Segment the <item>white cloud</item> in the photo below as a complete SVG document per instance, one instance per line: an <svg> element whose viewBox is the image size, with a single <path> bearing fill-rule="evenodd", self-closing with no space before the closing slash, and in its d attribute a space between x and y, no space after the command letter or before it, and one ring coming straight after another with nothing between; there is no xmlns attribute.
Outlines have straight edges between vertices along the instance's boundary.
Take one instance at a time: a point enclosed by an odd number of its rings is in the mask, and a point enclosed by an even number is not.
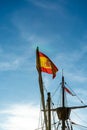
<svg viewBox="0 0 87 130"><path fill-rule="evenodd" d="M8 52L4 47L1 52L0 50L0 71L16 70L18 70L22 68L22 70L29 70L29 64L31 66L32 64L33 66L35 61L33 59L32 62L29 62L31 59L34 53L34 49L33 51L32 48L28 46L25 47L24 45L22 46L21 44L21 47L14 47L14 50L16 51L12 51L13 49L13 47L10 47L10 49Z"/></svg>
<svg viewBox="0 0 87 130"><path fill-rule="evenodd" d="M19 65L20 64L18 60L16 58L16 60L8 62L1 62L0 65L0 70L15 70Z"/></svg>
<svg viewBox="0 0 87 130"><path fill-rule="evenodd" d="M38 124L38 119L39 107L37 105L21 104L18 105L18 104L15 105L9 106L11 107L3 110L0 110L0 115L4 115L4 118L3 123L0 123L0 128L2 128L4 130L33 130L37 128ZM5 116L6 114L6 118Z"/></svg>

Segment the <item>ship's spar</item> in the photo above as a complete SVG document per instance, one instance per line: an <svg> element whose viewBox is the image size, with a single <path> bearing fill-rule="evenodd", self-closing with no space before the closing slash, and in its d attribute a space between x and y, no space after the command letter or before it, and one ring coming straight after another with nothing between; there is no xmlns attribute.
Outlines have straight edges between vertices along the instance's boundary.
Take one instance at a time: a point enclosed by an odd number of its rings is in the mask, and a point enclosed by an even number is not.
<svg viewBox="0 0 87 130"><path fill-rule="evenodd" d="M40 91L41 95L42 107L43 110L42 110L44 114L45 129L46 130L51 130L51 112L54 111L57 113L58 118L61 123L61 130L65 130L67 127L67 130L73 130L72 126L68 121L70 118L70 114L72 109L78 109L87 107L87 105L80 106L68 107L65 105L65 88L64 90L65 84L64 77L62 74L61 90L62 88L62 105L63 106L52 109L51 106L51 96L50 92L46 95L48 96L47 101L47 106L48 106L46 110L45 104L44 91L44 89L43 84L41 71L38 69L39 79L39 83ZM38 54L39 56L39 52L38 47L36 52L37 58L37 59L40 67L40 62L39 58ZM47 113L49 114L46 114Z"/></svg>
<svg viewBox="0 0 87 130"><path fill-rule="evenodd" d="M69 122L71 111L71 110L76 109L84 108L87 107L87 105L80 106L66 107L65 104L65 97L64 82L64 76L62 76L62 85L61 83L62 91L62 106L54 109L51 109L51 95L49 91L47 95L48 95L47 101L48 109L46 110L45 108L45 111L48 113L47 116L48 114L47 118L48 116L47 121L47 129L45 130L51 130L51 125L52 127L51 122L51 112L54 111L57 113L58 118L61 123L61 130L73 130L72 123L73 124L71 121L72 124L70 124ZM42 111L44 112L44 110Z"/></svg>
<svg viewBox="0 0 87 130"><path fill-rule="evenodd" d="M59 107L52 110L55 111L56 111L59 119L62 123L61 129L64 130L67 128L67 130L72 130L73 129L72 126L69 125L68 121L70 118L70 114L72 109L76 109L80 108L78 109L87 107L87 105L81 106L80 106L66 107L65 104L65 95L64 84L65 86L64 82L65 84L64 80L64 76L62 76L62 85L61 83L62 91L62 107ZM49 130L51 130L50 128Z"/></svg>

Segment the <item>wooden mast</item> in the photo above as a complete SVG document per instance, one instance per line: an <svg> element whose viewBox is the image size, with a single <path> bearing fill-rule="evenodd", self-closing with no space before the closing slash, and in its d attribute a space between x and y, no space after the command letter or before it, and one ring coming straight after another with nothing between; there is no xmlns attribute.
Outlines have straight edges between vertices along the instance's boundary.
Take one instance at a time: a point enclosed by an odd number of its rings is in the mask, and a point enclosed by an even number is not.
<svg viewBox="0 0 87 130"><path fill-rule="evenodd" d="M45 107L45 100L44 96L43 83L42 76L41 72L39 68L36 69L38 69L39 79L39 84L41 96L42 106L44 114L44 119L46 130L48 130L47 123L47 119ZM40 63L39 54L39 48L37 46L36 55L36 59L39 67L40 67Z"/></svg>
<svg viewBox="0 0 87 130"><path fill-rule="evenodd" d="M65 97L64 84L64 76L62 74L62 109L66 108L65 107ZM62 130L65 130L65 120L66 119L62 118Z"/></svg>
<svg viewBox="0 0 87 130"><path fill-rule="evenodd" d="M51 130L51 99L50 92L48 92L48 101L47 99L48 105L48 130Z"/></svg>
<svg viewBox="0 0 87 130"><path fill-rule="evenodd" d="M51 118L50 114L51 116L51 111L56 111L59 119L61 122L61 130L65 130L66 128L70 130L72 130L72 126L69 124L69 120L70 114L72 109L85 108L87 107L87 105L81 106L79 106L67 107L65 103L65 94L64 85L65 83L63 73L62 76L62 81L61 85L62 91L62 106L54 109L50 109L50 95L47 97L49 97L48 100L49 98L48 102L49 100L48 105L48 123L49 121L48 126L49 129L47 130L51 130Z"/></svg>
<svg viewBox="0 0 87 130"><path fill-rule="evenodd" d="M62 122L62 130L65 130L66 126L66 121L68 120L72 109L84 108L87 107L87 105L81 106L80 106L66 107L65 104L65 93L64 86L65 88L64 84L65 84L63 73L62 71L62 85L61 83L62 91L62 107L60 107L54 110L56 110L57 111L59 118ZM68 123L67 121L67 127L69 127ZM69 128L69 129L70 129L71 128Z"/></svg>
<svg viewBox="0 0 87 130"><path fill-rule="evenodd" d="M66 126L67 128L72 130L72 126L71 125L71 129L69 125L71 124L68 124L68 120L72 109L83 108L87 107L87 105L82 106L78 106L68 107L65 105L65 88L64 90L65 86L64 87L65 81L64 83L63 69L62 72L62 81L61 85L62 91L62 106L54 109L51 109L51 103L50 105L51 101L51 97L49 92L48 95L48 101L47 99L48 103L48 111L47 109L48 113L48 121L47 118L45 106L45 104L44 91L43 86L42 75L40 69L40 65L39 52L39 48L37 47L36 53L37 59L36 57L39 68L38 66L37 68L39 76L39 84L41 96L42 104L44 115L45 126L46 130L51 130L51 111L56 111L60 121L61 121L61 127L62 125L61 130L65 130Z"/></svg>

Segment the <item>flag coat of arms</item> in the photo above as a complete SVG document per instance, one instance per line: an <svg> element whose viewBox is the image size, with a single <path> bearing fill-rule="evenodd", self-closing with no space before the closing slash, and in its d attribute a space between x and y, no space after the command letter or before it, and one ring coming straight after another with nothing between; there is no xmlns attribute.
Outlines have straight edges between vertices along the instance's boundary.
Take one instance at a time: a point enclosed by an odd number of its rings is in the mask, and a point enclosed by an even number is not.
<svg viewBox="0 0 87 130"><path fill-rule="evenodd" d="M41 52L37 51L37 52L36 56L37 54L36 58L36 62L37 60L36 66L39 71L44 72L49 74L53 74L53 78L55 78L56 74L56 73L58 70L58 69L55 65L49 58L50 57L48 57L44 54Z"/></svg>

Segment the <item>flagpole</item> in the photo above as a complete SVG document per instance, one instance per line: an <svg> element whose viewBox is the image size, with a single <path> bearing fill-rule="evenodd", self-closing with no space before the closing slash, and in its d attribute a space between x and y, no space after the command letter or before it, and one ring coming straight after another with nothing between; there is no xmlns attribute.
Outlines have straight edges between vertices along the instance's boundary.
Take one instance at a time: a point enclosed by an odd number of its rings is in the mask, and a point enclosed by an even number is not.
<svg viewBox="0 0 87 130"><path fill-rule="evenodd" d="M45 101L44 94L43 85L42 74L40 70L40 65L39 52L39 48L37 46L36 53L36 57L37 63L39 67L37 67L39 78L39 84L41 96L42 105L44 114L44 118L46 130L48 130L47 123L47 119L45 107Z"/></svg>

